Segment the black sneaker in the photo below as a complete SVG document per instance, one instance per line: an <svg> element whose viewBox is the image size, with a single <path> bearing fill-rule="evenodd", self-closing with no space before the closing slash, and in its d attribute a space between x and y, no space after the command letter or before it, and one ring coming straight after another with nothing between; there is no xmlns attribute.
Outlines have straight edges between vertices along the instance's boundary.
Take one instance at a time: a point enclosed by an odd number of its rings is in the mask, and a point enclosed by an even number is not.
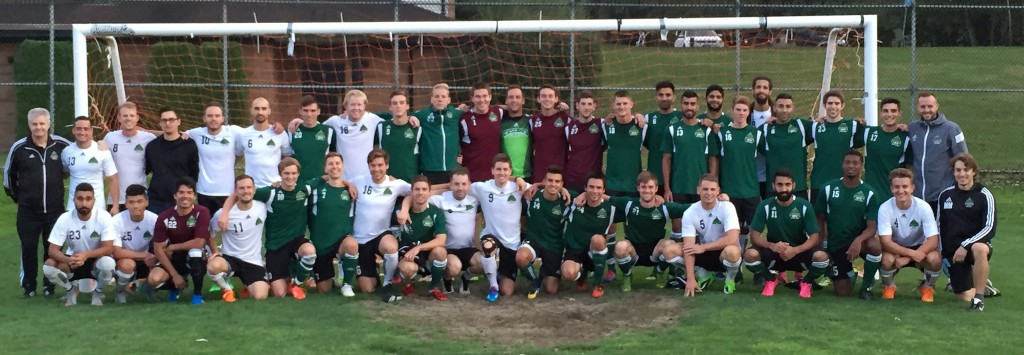
<svg viewBox="0 0 1024 355"><path fill-rule="evenodd" d="M977 311L979 312L984 310L984 303L981 299L975 298L974 298L970 306L970 310L973 311Z"/></svg>
<svg viewBox="0 0 1024 355"><path fill-rule="evenodd" d="M391 303L399 301L402 299L402 295L400 293L396 293L392 284L388 284L379 289L379 295L382 301L386 303Z"/></svg>
<svg viewBox="0 0 1024 355"><path fill-rule="evenodd" d="M447 295L448 294L454 293L453 280L445 279L443 279L443 285L444 291Z"/></svg>
<svg viewBox="0 0 1024 355"><path fill-rule="evenodd" d="M54 285L48 285L43 288L44 296L45 297L51 297L55 295L55 290Z"/></svg>
<svg viewBox="0 0 1024 355"><path fill-rule="evenodd" d="M759 275L756 275L755 273L754 280L754 284L759 287L764 286L765 282L765 279Z"/></svg>
<svg viewBox="0 0 1024 355"><path fill-rule="evenodd" d="M871 290L863 289L859 292L859 296L861 299L868 300L873 300L876 298Z"/></svg>
<svg viewBox="0 0 1024 355"><path fill-rule="evenodd" d="M671 278L667 281L664 288L669 289L685 289L686 285L686 281L684 278L676 276L678 277Z"/></svg>
<svg viewBox="0 0 1024 355"><path fill-rule="evenodd" d="M738 271L735 276L734 279L735 283L737 284L741 284L744 280L743 272L742 271Z"/></svg>
<svg viewBox="0 0 1024 355"><path fill-rule="evenodd" d="M470 284L471 280L464 275L466 274L464 274L460 277L461 281L461 285L459 293L463 295L469 295L470 293Z"/></svg>
<svg viewBox="0 0 1024 355"><path fill-rule="evenodd" d="M23 293L23 297L26 298L31 298L36 296L36 292L35 290L25 289Z"/></svg>

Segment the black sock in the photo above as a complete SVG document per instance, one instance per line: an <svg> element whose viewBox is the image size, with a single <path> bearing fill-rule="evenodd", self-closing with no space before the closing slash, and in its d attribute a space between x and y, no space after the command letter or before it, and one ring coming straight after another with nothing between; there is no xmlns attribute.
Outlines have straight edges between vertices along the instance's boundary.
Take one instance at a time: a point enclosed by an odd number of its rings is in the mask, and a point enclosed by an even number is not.
<svg viewBox="0 0 1024 355"><path fill-rule="evenodd" d="M188 260L191 273L191 276L193 284L193 295L202 295L203 286L203 282L206 272L206 262L203 258L193 257Z"/></svg>

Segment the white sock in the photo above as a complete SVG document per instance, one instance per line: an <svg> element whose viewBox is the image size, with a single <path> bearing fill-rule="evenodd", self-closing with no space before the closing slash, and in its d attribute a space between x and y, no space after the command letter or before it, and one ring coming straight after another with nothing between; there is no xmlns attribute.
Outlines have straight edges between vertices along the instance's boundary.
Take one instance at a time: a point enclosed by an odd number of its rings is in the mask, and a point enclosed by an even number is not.
<svg viewBox="0 0 1024 355"><path fill-rule="evenodd" d="M730 281L734 280L735 276L739 271L741 263L740 259L733 263L726 260L721 260L726 269L726 281Z"/></svg>
<svg viewBox="0 0 1024 355"><path fill-rule="evenodd" d="M54 266L47 265L43 265L43 272L46 277L54 284L59 286L66 290L70 290L72 286L69 280L70 277L64 272L58 268Z"/></svg>
<svg viewBox="0 0 1024 355"><path fill-rule="evenodd" d="M494 256L489 257L484 257L481 259L484 272L487 277L489 283L491 288L498 288L498 278L497 271L498 267L497 262Z"/></svg>
<svg viewBox="0 0 1024 355"><path fill-rule="evenodd" d="M893 281L893 277L895 273L895 270L880 269L879 271L881 282L884 286L893 286L894 282Z"/></svg>
<svg viewBox="0 0 1024 355"><path fill-rule="evenodd" d="M114 277L114 270L116 266L115 260L109 256L103 256L96 261L93 272L96 277L97 284L94 292L101 293L104 286L108 285Z"/></svg>
<svg viewBox="0 0 1024 355"><path fill-rule="evenodd" d="M128 285L134 280L135 272L129 273L125 273L117 269L115 273L116 275L116 292L123 292L127 285Z"/></svg>
<svg viewBox="0 0 1024 355"><path fill-rule="evenodd" d="M383 285L389 285L394 276L397 267L398 261L398 253L390 253L388 254L384 254L383 261L384 269L385 271Z"/></svg>
<svg viewBox="0 0 1024 355"><path fill-rule="evenodd" d="M210 279L214 281L221 289L226 290L232 289L231 285L227 281L227 273L225 272L214 274L208 272Z"/></svg>
<svg viewBox="0 0 1024 355"><path fill-rule="evenodd" d="M337 277L339 280L344 278L344 276L343 263L342 263L344 256L341 254L336 254L337 261L338 261L336 265L337 271Z"/></svg>

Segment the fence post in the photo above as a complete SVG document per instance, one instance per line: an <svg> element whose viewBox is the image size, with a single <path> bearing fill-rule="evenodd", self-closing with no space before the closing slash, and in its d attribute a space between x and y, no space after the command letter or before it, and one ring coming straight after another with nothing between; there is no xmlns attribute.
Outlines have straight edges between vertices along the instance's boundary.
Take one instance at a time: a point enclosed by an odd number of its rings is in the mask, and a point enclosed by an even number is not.
<svg viewBox="0 0 1024 355"><path fill-rule="evenodd" d="M741 37L739 29L734 30L735 63L735 89L738 93L741 89L741 41ZM741 12L742 0L735 0L735 16L740 18Z"/></svg>
<svg viewBox="0 0 1024 355"><path fill-rule="evenodd" d="M570 76L569 91L569 103L575 102L576 87L575 64L575 53L576 33L571 31L570 36L569 60L570 64L569 72ZM570 20L576 20L576 0L570 0ZM569 107L570 117L575 116L575 105L570 104Z"/></svg>
<svg viewBox="0 0 1024 355"><path fill-rule="evenodd" d="M229 55L228 36L226 35L222 37L222 100L224 120L224 124L229 124L230 120L229 82ZM227 0L222 0L222 22L227 24L228 15Z"/></svg>
<svg viewBox="0 0 1024 355"><path fill-rule="evenodd" d="M50 133L54 133L55 111L55 28L55 0L51 0L49 3L49 81L49 101L50 123Z"/></svg>
<svg viewBox="0 0 1024 355"><path fill-rule="evenodd" d="M916 53L917 31L917 5L916 0L907 0L907 6L911 6L911 24L910 47L910 83L909 87L910 91L909 107L915 107L916 102L914 99L917 89L916 76Z"/></svg>
<svg viewBox="0 0 1024 355"><path fill-rule="evenodd" d="M393 77L395 85L395 89L398 89L400 86L400 77L399 52L399 42L396 36L392 36L391 40L393 45ZM398 22L400 17L399 12L400 0L394 0L393 3L394 18L393 21Z"/></svg>

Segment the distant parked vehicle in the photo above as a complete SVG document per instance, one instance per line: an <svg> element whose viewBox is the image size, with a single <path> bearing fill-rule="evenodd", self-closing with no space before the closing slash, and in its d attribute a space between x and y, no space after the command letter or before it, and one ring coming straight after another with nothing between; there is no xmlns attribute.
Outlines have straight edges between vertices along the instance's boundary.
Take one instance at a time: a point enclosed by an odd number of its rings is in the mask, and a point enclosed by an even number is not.
<svg viewBox="0 0 1024 355"><path fill-rule="evenodd" d="M676 48L691 48L704 47L723 48L725 44L720 36L715 31L709 30L695 30L691 31L683 31L679 33L674 45Z"/></svg>

